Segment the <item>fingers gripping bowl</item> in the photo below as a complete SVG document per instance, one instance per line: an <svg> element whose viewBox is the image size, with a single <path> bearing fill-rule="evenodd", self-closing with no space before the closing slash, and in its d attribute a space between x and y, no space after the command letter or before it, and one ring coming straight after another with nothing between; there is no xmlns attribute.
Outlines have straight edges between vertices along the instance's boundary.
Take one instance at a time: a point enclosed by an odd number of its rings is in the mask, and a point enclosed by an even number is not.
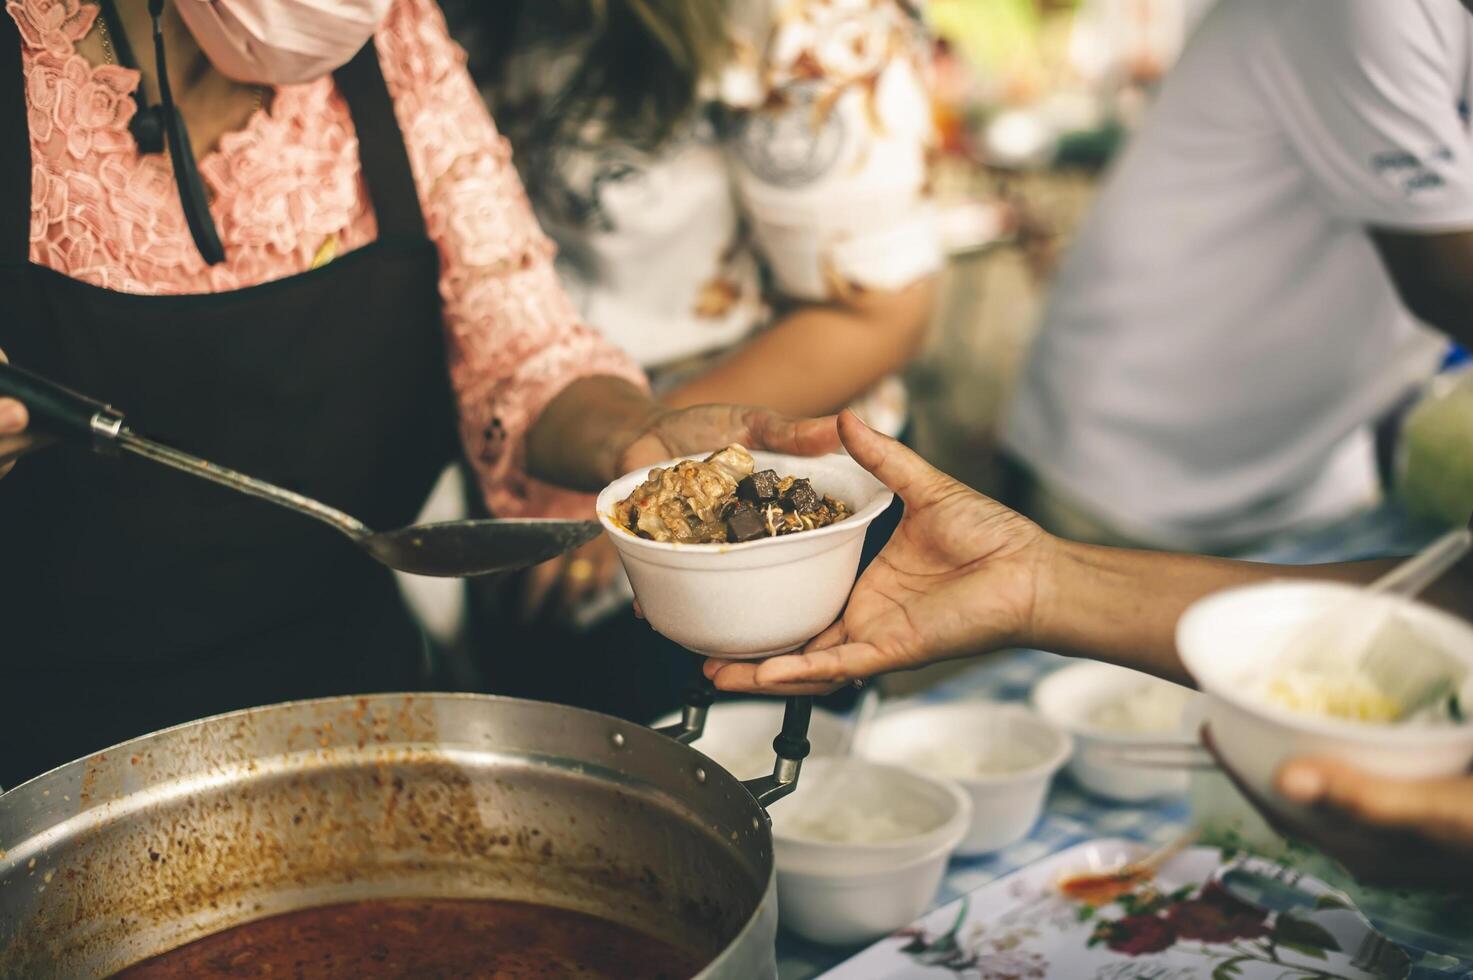
<svg viewBox="0 0 1473 980"><path fill-rule="evenodd" d="M843 505L849 513L835 522L797 532L733 543L687 543L647 539L630 532L619 516L619 506L644 484L654 469L674 466L679 460L629 473L607 486L597 499L597 512L621 559L646 619L659 633L702 655L734 659L760 658L796 649L831 624L841 612L854 583L866 529L891 504L893 493L846 455L807 457L753 451L753 468L808 480L816 494Z"/></svg>

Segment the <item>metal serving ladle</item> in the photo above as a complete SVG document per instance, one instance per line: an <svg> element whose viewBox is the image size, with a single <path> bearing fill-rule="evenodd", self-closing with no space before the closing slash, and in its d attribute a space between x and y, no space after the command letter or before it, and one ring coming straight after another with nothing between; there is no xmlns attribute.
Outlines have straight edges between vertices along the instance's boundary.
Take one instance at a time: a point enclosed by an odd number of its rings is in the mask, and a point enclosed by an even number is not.
<svg viewBox="0 0 1473 980"><path fill-rule="evenodd" d="M412 574L443 577L466 577L530 566L575 549L597 537L603 528L595 521L524 519L467 520L414 526L377 533L352 516L313 499L213 463L137 435L124 424L122 412L11 365L0 363L0 397L14 397L26 405L43 440L47 435L117 447L147 459L295 511L334 527L381 564ZM35 438L0 444L0 463L40 444Z"/></svg>

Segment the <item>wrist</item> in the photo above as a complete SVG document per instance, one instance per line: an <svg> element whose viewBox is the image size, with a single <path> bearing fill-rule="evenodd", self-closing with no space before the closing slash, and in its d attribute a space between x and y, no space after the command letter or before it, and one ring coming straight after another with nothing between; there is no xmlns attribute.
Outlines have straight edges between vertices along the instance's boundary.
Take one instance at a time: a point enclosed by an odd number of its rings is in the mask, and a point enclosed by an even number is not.
<svg viewBox="0 0 1473 980"><path fill-rule="evenodd" d="M1035 617L1035 647L1058 653L1106 661L1188 684L1192 683L1175 651L1175 627L1182 611L1197 596L1212 589L1197 580L1203 567L1217 564L1208 560L1106 547L1054 539L1053 554L1039 572Z"/></svg>
<svg viewBox="0 0 1473 980"><path fill-rule="evenodd" d="M1130 553L1048 536L1049 545L1036 566L1034 612L1031 619L1034 647L1065 654L1108 658L1110 646L1138 628L1130 609L1141 597L1132 585L1126 558Z"/></svg>
<svg viewBox="0 0 1473 980"><path fill-rule="evenodd" d="M592 376L572 382L547 405L527 436L527 463L529 475L561 486L584 491L598 490L626 471L621 467L630 445L637 441L664 411L643 390L620 377Z"/></svg>
<svg viewBox="0 0 1473 980"><path fill-rule="evenodd" d="M1019 645L1034 649L1060 650L1066 619L1062 612L1063 598L1069 594L1070 566L1077 560L1071 550L1078 546L1073 542L1043 532L1031 549L1027 587L1029 599L1027 614L1023 619Z"/></svg>
<svg viewBox="0 0 1473 980"><path fill-rule="evenodd" d="M640 404L630 403L618 417L610 420L608 437L602 443L596 464L605 478L605 482L610 482L635 468L636 464L630 460L635 446L651 433L661 418L668 414L670 410L646 397Z"/></svg>

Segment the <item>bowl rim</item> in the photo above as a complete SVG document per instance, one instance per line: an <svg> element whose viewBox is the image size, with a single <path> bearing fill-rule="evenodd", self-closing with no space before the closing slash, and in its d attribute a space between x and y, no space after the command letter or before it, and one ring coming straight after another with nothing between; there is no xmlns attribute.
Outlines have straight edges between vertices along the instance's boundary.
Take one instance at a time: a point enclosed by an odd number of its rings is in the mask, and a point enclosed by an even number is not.
<svg viewBox="0 0 1473 980"><path fill-rule="evenodd" d="M814 541L865 529L891 505L895 497L892 491L844 452L832 453L809 457L759 450L749 450L752 454L795 460L833 460L846 462L876 486L876 492L870 502L842 521L820 528L777 537L767 537L748 542L701 544L653 541L635 536L614 521L611 512L615 487L637 475L641 484L653 469L667 467L683 461L704 460L710 452L677 457L629 471L609 483L599 492L596 502L597 517L617 547L629 546L653 553L712 554L726 554Z"/></svg>
<svg viewBox="0 0 1473 980"><path fill-rule="evenodd" d="M1198 675L1192 665L1204 663L1201 656L1187 653L1183 640L1188 632L1201 629L1200 623L1219 608L1246 593L1274 591L1285 588L1336 593L1346 595L1366 593L1365 587L1330 581L1275 578L1269 580L1231 587L1208 594L1195 602L1182 614L1176 629L1177 648L1183 664L1205 693L1249 714L1297 731L1386 747L1388 741L1396 747L1464 742L1473 739L1473 719L1450 725L1412 724L1380 724L1333 718L1319 718L1246 696L1226 681L1210 683ZM1459 631L1473 634L1473 626L1456 616L1414 598L1397 596L1384 596L1396 605L1417 610L1418 615L1437 620ZM1473 657L1447 651L1451 655L1462 661L1473 671Z"/></svg>
<svg viewBox="0 0 1473 980"><path fill-rule="evenodd" d="M937 837L938 845L924 853L931 856L938 850L955 850L970 827L972 815L971 799L961 788L953 783L907 767L868 759L858 755L813 756L807 764L836 762L853 763L899 772L906 777L927 782L943 791L956 805L951 815L934 827L907 837L878 842L849 842L825 841L782 834L773 821L772 834L775 849L778 841L806 848L817 854L833 854L859 849L871 854L885 854L903 851L932 836ZM821 876L827 872L804 872Z"/></svg>
<svg viewBox="0 0 1473 980"><path fill-rule="evenodd" d="M971 699L952 702L903 705L890 711L882 711L861 735L863 739L874 738L873 732L883 723L913 715L964 715L970 718L983 713L1020 716L1054 736L1057 744L1042 760L1022 769L966 777L936 776L917 766L896 760L876 759L868 755L865 741L855 743L855 753L871 761L896 766L934 778L955 783L965 788L1002 786L1052 777L1069 762L1075 750L1074 739L1069 731L1047 718L1026 702Z"/></svg>
<svg viewBox="0 0 1473 980"><path fill-rule="evenodd" d="M954 840L948 838L937 846L914 857L905 859L889 867L871 871L821 870L785 868L779 866L780 859L774 857L774 866L778 875L791 878L824 879L842 879L860 885L870 884L873 879L884 878L909 871L929 863L946 862L951 854L956 853L970 828L970 821L961 834Z"/></svg>
<svg viewBox="0 0 1473 980"><path fill-rule="evenodd" d="M1054 679L1071 673L1077 676L1086 672L1105 673L1098 668L1130 671L1148 678L1181 688L1194 698L1201 698L1207 693L1200 688L1192 688L1136 669L1098 661L1085 661L1067 664L1051 671L1036 682L1029 695L1029 704L1043 717L1076 737L1093 741L1133 745L1182 744L1198 744L1199 731L1179 728L1161 732L1116 732L1097 727L1084 720L1066 722L1044 707L1040 700L1040 695L1064 683Z"/></svg>

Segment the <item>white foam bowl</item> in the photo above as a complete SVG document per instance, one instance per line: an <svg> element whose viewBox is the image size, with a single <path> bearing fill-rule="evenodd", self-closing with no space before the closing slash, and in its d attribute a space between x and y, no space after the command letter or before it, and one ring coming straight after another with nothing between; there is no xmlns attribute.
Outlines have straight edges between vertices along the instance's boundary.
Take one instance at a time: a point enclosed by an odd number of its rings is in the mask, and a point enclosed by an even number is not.
<svg viewBox="0 0 1473 980"><path fill-rule="evenodd" d="M692 746L739 779L749 779L771 774L775 759L772 743L781 730L786 704L784 699L721 701L711 706L702 736ZM807 736L813 756L831 755L839 751L847 739L848 723L842 716L814 706L811 715ZM678 712L658 720L654 726L662 727L676 723L681 718Z"/></svg>
<svg viewBox="0 0 1473 980"><path fill-rule="evenodd" d="M1135 803L1188 792L1187 771L1129 765L1118 761L1121 752L1155 746L1192 746L1197 744L1201 708L1194 693L1177 730L1161 733L1133 733L1104 730L1091 721L1096 711L1144 684L1179 687L1159 678L1122 667L1085 661L1055 671L1036 684L1031 701L1041 716L1073 735L1074 747L1068 766L1071 776L1091 794L1121 802Z"/></svg>
<svg viewBox="0 0 1473 980"><path fill-rule="evenodd" d="M1344 760L1369 773L1392 778L1428 778L1464 774L1473 760L1473 725L1369 724L1299 713L1262 700L1254 691L1254 681L1265 676L1282 652L1284 640L1293 630L1350 598L1362 602L1387 603L1427 640L1450 655L1473 667L1473 625L1415 600L1370 594L1354 586L1333 583L1276 581L1222 591L1202 599L1188 609L1177 626L1177 645L1185 666L1206 694L1206 717L1215 746L1225 762L1256 794L1288 811L1294 810L1273 791L1273 779L1285 760L1314 754Z"/></svg>
<svg viewBox="0 0 1473 980"><path fill-rule="evenodd" d="M612 520L613 507L647 479L650 467L627 474L606 487L597 499L597 513L620 556L645 617L655 630L684 647L706 656L734 659L760 658L794 650L828 627L839 616L854 584L866 529L891 504L893 493L846 455L803 457L753 451L757 470L774 469L782 476L809 478L816 491L847 503L854 515L825 528L738 544L679 544L644 540L625 531Z"/></svg>
<svg viewBox="0 0 1473 980"><path fill-rule="evenodd" d="M999 850L1027 836L1041 813L1053 776L1068 760L1073 745L1069 735L1022 705L977 701L907 707L883 714L862 729L855 750L868 759L912 768L955 783L969 796L972 806L971 824L956 851L970 856ZM1014 768L997 772L964 776L932 768L943 754L964 761L969 754L1006 753Z"/></svg>
<svg viewBox="0 0 1473 980"><path fill-rule="evenodd" d="M906 925L930 908L950 857L970 825L971 808L969 798L955 785L904 769L853 758L811 758L803 767L796 792L771 806L780 919L785 928L809 940L830 945L851 945L876 939ZM805 808L840 798L851 812L869 817L892 816L917 830L896 839L871 843L841 843L796 836L792 827Z"/></svg>

